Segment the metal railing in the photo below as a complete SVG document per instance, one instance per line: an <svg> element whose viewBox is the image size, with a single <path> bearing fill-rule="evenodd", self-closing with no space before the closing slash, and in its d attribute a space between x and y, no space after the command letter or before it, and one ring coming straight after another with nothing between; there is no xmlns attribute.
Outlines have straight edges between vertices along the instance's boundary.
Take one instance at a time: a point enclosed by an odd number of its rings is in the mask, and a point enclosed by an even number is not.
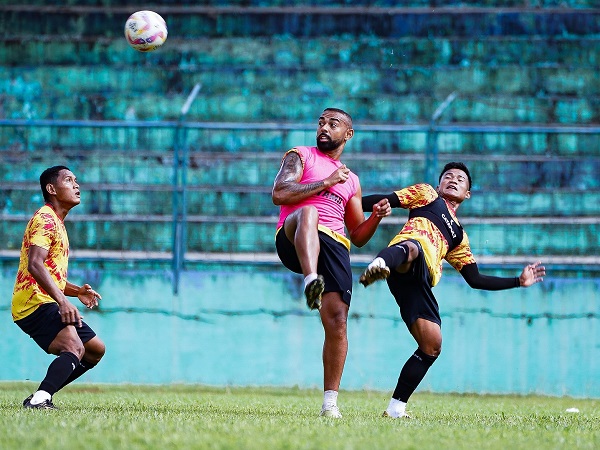
<svg viewBox="0 0 600 450"><path fill-rule="evenodd" d="M128 215L116 216L97 214L81 214L69 218L75 221L117 221L172 222L172 252L128 251L75 250L74 255L81 258L112 259L117 258L171 260L174 280L173 285L174 293L178 291L179 276L186 261L215 261L271 263L276 261L274 256L257 253L251 255L228 253L211 255L202 252L188 253L186 247L186 223L228 222L233 223L249 222L274 224L275 218L258 216L220 217L188 213L186 194L192 191L209 190L206 186L189 186L187 175L189 160L189 146L186 132L193 129L245 131L314 131L314 124L296 123L242 123L186 122L186 111L201 87L197 86L190 94L179 121L105 121L0 119L0 126L26 129L45 128L69 128L168 129L174 132L171 185L125 185L116 185L108 183L91 184L90 188L138 191L150 190L170 191L173 200L172 217L132 213ZM430 123L406 125L398 124L355 124L356 131L365 131L395 133L419 132L429 136L431 143L435 143L435 137L447 133L502 133L591 134L600 135L600 125L579 126L573 125L541 124L524 126L513 124L441 124L433 118ZM541 217L485 218L486 223L509 224L525 223L540 224L565 223L565 218ZM386 155L390 159L424 161L425 177L429 180L437 171L437 148L434 156L421 154L401 155ZM600 265L600 259L597 255L579 256L548 256L557 263L584 267ZM543 161L549 158L545 155L488 155L485 160ZM6 181L0 183L0 191L7 191L11 189L34 190L40 189L34 181L17 183ZM269 188L264 186L242 186L222 187L233 192L246 192L251 191L268 193ZM584 225L600 223L600 218L594 217L569 217L570 223ZM281 148L274 151L251 155L254 158L281 159ZM0 213L0 220L6 222L27 220L24 215ZM208 161L238 157L241 155L212 153L206 156ZM376 160L381 156L374 154L352 154L358 160ZM514 257L500 255L494 258L489 256L484 261L513 261ZM18 258L18 251L2 250L0 257L9 258ZM585 156L586 160L600 161L600 150L593 156ZM0 160L11 153L9 149L0 149ZM476 218L462 220L465 224L483 220ZM360 255L354 259L362 262ZM472 158L481 159L481 154ZM558 163L560 158L554 157Z"/></svg>

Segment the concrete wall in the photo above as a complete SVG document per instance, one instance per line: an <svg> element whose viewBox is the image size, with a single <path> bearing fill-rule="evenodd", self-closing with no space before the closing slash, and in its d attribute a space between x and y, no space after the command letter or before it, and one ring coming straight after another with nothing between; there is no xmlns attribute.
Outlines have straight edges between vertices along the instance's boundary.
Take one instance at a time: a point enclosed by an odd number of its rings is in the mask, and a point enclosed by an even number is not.
<svg viewBox="0 0 600 450"><path fill-rule="evenodd" d="M85 311L85 319L107 344L107 354L99 366L83 378L81 382L124 383L198 383L210 385L236 385L322 387L321 351L323 332L317 313L308 311L303 302L300 277L275 266L235 267L214 264L183 273L179 296L172 295L170 271L72 269L71 279L76 282L91 281L103 295L102 308L96 312ZM598 313L599 278L547 278L543 284L528 288L494 293L472 290L449 268L435 291L441 306L444 336L444 351L419 388L436 392L529 393L593 397L600 397L600 317ZM366 289L356 284L349 324L350 347L341 388L392 391L402 365L416 347L399 316L396 305L384 283ZM0 372L0 380L41 380L52 357L45 354L10 321L10 300L15 270L6 263L1 273Z"/></svg>

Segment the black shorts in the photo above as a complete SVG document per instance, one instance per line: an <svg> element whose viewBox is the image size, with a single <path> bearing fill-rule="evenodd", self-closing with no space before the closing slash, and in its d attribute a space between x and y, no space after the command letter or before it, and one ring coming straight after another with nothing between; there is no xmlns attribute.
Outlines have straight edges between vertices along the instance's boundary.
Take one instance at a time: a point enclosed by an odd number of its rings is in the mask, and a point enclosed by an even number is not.
<svg viewBox="0 0 600 450"><path fill-rule="evenodd" d="M317 268L318 274L323 276L325 281L325 287L324 292L340 292L343 302L350 306L352 291L352 275L350 263L350 255L348 249L342 244L323 232L319 231L320 249ZM282 227L276 235L276 247L278 255L285 267L296 273L302 274L302 269L295 248L285 234Z"/></svg>
<svg viewBox="0 0 600 450"><path fill-rule="evenodd" d="M408 272L404 273L399 273L393 270L387 280L388 286L397 303L400 308L400 312L403 320L409 329L418 318L422 318L435 323L441 326L441 318L439 312L439 307L432 290L430 273L426 263L422 247L416 240L409 240L416 244L419 250L419 255L413 262Z"/></svg>
<svg viewBox="0 0 600 450"><path fill-rule="evenodd" d="M67 326L62 322L57 303L45 303L40 306L30 315L14 322L27 334L47 353L49 353L48 348L61 330ZM84 344L97 335L84 321L81 326L75 328L81 340Z"/></svg>

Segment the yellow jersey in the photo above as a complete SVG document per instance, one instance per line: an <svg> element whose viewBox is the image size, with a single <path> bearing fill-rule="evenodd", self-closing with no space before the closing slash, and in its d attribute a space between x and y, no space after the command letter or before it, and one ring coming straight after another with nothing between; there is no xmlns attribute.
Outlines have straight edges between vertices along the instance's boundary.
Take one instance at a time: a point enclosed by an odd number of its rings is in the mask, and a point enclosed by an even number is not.
<svg viewBox="0 0 600 450"><path fill-rule="evenodd" d="M69 247L67 232L63 221L58 216L50 204L46 204L34 213L26 227L21 248L19 266L13 291L11 312L14 322L33 313L42 304L56 302L38 284L28 270L28 255L30 247L34 245L48 250L48 256L44 263L50 275L59 288L64 291L67 278Z"/></svg>
<svg viewBox="0 0 600 450"><path fill-rule="evenodd" d="M462 238L457 246L451 249L449 243L442 230L431 220L425 217L411 217L406 223L398 234L392 240L388 246L397 244L408 239L416 240L421 244L429 271L432 278L432 287L438 283L442 274L442 260L445 260L459 272L464 265L476 263L470 247L469 239L466 232L462 232ZM424 207L439 199L438 194L434 188L428 184L421 183L394 192L399 198L401 207L410 210ZM452 207L446 202L450 216L448 220L459 226L461 226Z"/></svg>

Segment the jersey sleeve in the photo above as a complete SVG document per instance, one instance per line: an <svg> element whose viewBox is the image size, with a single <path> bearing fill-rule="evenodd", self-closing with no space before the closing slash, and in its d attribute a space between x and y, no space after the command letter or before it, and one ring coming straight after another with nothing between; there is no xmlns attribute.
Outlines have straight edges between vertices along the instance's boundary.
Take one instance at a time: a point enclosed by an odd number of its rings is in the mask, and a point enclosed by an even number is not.
<svg viewBox="0 0 600 450"><path fill-rule="evenodd" d="M472 288L492 291L496 291L520 287L520 277L502 277L490 276L482 274L479 271L476 263L472 263L464 266L460 272L463 277Z"/></svg>
<svg viewBox="0 0 600 450"><path fill-rule="evenodd" d="M281 160L281 164L283 164L283 162L287 156L291 153L296 153L300 158L303 169L304 168L306 164L306 154L301 151L301 148L295 147L294 147L285 152Z"/></svg>
<svg viewBox="0 0 600 450"><path fill-rule="evenodd" d="M382 200L387 198L390 204L391 208L400 208L401 206L399 200L395 192L390 194L375 194L364 196L362 198L362 206L364 212L372 212L373 206Z"/></svg>
<svg viewBox="0 0 600 450"><path fill-rule="evenodd" d="M42 213L34 216L29 231L29 242L33 245L49 250L52 244L53 237L56 232L56 223L53 217L49 214Z"/></svg>
<svg viewBox="0 0 600 450"><path fill-rule="evenodd" d="M447 254L445 258L448 263L458 271L460 272L464 266L471 264L476 263L475 259L473 255L470 247L470 243L466 232L463 232L463 240L457 247Z"/></svg>
<svg viewBox="0 0 600 450"><path fill-rule="evenodd" d="M427 205L436 199L438 195L434 188L430 184L420 183L407 187L395 192L400 202L400 207L407 209L413 209Z"/></svg>

